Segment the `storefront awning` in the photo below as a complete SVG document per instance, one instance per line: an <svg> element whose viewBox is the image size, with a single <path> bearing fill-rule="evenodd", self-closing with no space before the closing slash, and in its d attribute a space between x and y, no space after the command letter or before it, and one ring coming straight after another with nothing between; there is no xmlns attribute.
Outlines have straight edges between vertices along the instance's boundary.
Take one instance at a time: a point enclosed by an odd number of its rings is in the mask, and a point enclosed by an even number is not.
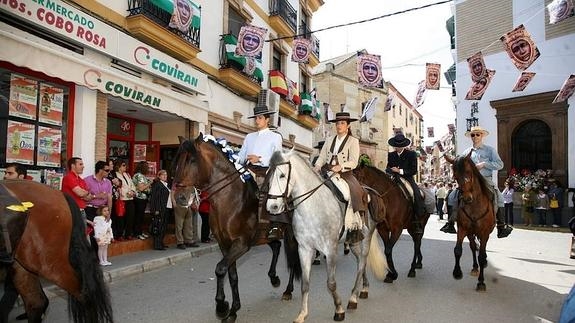
<svg viewBox="0 0 575 323"><path fill-rule="evenodd" d="M82 86L131 101L158 110L175 114L181 117L206 124L208 119L208 104L194 97L174 92L170 89L143 79L138 78L90 61L84 56L58 50L16 35L6 31L10 26L0 23L0 60L6 61L15 65L25 67Z"/></svg>

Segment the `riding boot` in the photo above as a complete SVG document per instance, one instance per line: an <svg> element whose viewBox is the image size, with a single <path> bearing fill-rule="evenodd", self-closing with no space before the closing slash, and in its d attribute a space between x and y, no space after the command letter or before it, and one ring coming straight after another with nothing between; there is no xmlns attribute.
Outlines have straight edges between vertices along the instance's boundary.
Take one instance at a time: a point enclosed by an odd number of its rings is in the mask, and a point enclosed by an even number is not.
<svg viewBox="0 0 575 323"><path fill-rule="evenodd" d="M453 221L449 221L439 230L447 233L456 234L457 232Z"/></svg>
<svg viewBox="0 0 575 323"><path fill-rule="evenodd" d="M268 232L267 238L270 240L279 240L283 237L283 233L281 228L280 227L280 223L271 221L270 224L270 229Z"/></svg>
<svg viewBox="0 0 575 323"><path fill-rule="evenodd" d="M364 238L364 236L361 229L357 229L355 230L348 230L346 235L346 239L345 242L349 244L351 244L362 241Z"/></svg>
<svg viewBox="0 0 575 323"><path fill-rule="evenodd" d="M504 209L503 207L499 207L496 214L497 224L497 237L500 238L504 238L508 236L510 234L513 229L512 227L506 225L505 220Z"/></svg>

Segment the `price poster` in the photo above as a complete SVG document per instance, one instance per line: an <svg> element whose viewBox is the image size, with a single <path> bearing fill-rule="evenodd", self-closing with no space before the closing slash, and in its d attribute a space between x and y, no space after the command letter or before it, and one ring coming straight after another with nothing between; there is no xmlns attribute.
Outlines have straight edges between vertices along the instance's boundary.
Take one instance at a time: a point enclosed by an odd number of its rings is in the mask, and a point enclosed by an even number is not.
<svg viewBox="0 0 575 323"><path fill-rule="evenodd" d="M33 165L35 136L35 126L31 124L28 124L11 120L8 120L7 129L6 162L9 163L19 163L29 165Z"/></svg>
<svg viewBox="0 0 575 323"><path fill-rule="evenodd" d="M50 124L55 125L61 126L62 124L63 105L64 97L64 91L62 88L50 85L45 83L40 83L40 106L39 121Z"/></svg>
<svg viewBox="0 0 575 323"><path fill-rule="evenodd" d="M146 160L146 156L147 146L144 144L135 144L134 147L134 162L144 161Z"/></svg>
<svg viewBox="0 0 575 323"><path fill-rule="evenodd" d="M20 75L14 74L11 75L10 88L9 115L32 120L36 120L38 89L38 84L36 80L30 79Z"/></svg>
<svg viewBox="0 0 575 323"><path fill-rule="evenodd" d="M40 126L38 128L38 139L37 162L37 166L60 167L61 157L61 130Z"/></svg>

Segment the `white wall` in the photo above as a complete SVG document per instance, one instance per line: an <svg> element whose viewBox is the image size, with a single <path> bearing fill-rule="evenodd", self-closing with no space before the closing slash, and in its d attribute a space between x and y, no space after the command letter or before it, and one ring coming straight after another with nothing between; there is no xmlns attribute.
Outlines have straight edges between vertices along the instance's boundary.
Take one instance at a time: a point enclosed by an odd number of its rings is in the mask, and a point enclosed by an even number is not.
<svg viewBox="0 0 575 323"><path fill-rule="evenodd" d="M76 85L75 88L74 119L73 140L73 147L67 147L72 149L72 157L81 157L85 166L83 176L89 175L94 173L95 159L96 117L96 113L97 91L88 89L88 88Z"/></svg>

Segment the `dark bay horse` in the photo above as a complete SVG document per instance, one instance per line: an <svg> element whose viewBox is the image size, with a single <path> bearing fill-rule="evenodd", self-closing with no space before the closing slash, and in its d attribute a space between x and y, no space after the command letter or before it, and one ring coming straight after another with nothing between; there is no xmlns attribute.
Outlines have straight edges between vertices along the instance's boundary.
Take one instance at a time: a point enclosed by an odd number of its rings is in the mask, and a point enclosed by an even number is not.
<svg viewBox="0 0 575 323"><path fill-rule="evenodd" d="M223 150L230 150L216 144L213 136L205 136L201 134L194 140L187 140L180 138L181 143L175 158L174 185L173 193L177 203L183 206L190 205L189 199L195 188L206 191L211 205L210 218L210 228L219 245L223 257L216 267L215 273L217 277L216 314L220 319L234 322L241 306L238 287L238 276L235 262L253 246L266 243L272 248L273 254L272 263L268 274L274 287L279 286L280 281L275 272L275 268L281 245L279 240L270 241L262 237L258 225L258 213L259 201L257 195L257 185L252 178L246 179L240 177L245 170L240 173L237 169L238 165L231 162ZM293 279L301 278L301 269L298 261L292 262L288 261L288 267L290 271L290 279L282 298L286 300L291 299L293 288ZM287 254L294 252L296 256L287 259L299 259L297 255L297 243L293 237L293 233L288 228L284 235L284 246ZM232 303L231 308L225 299L224 281L227 274L232 292Z"/></svg>
<svg viewBox="0 0 575 323"><path fill-rule="evenodd" d="M5 291L0 302L0 322L7 322L9 314L19 294L22 297L29 322L41 322L49 302L41 286L40 277L51 281L69 294L68 301L69 315L76 322L113 322L113 316L109 293L99 264L86 238L84 220L76 203L68 196L43 184L25 180L8 180L0 182L9 192L1 197L4 202L0 204L4 208L22 205L14 204L6 205L5 201L13 198L20 203L29 202L34 206L27 208L28 216L27 221L12 220L6 224L13 239L18 231L22 233L20 240L12 242L14 263L3 266L7 269ZM7 209L0 210L1 216L8 216Z"/></svg>
<svg viewBox="0 0 575 323"><path fill-rule="evenodd" d="M422 268L422 262L421 243L423 234L414 234L413 212L412 201L408 200L398 185L393 181L389 175L375 167L361 164L353 172L359 182L375 190L377 194L371 194L370 211L372 218L377 224L377 230L384 243L386 259L388 267L388 273L383 282L390 283L397 279L398 274L395 268L392 255L394 245L398 240L402 233L403 229L407 229L414 243L414 254L408 277L416 277L416 269ZM424 229L430 214L426 214L421 220Z"/></svg>
<svg viewBox="0 0 575 323"><path fill-rule="evenodd" d="M478 257L479 267L479 273L476 291L486 291L486 286L484 280L484 269L487 265L486 245L490 234L493 230L495 226L495 218L494 197L485 180L470 157L471 152L466 156L459 156L455 158L445 155L445 159L452 164L454 177L458 184L460 192L459 206L457 216L457 241L454 249L455 261L455 266L453 272L454 279L462 279L462 272L460 266L460 258L462 254L462 244L464 237L468 238L473 255L474 267L471 274L477 273L477 259L475 258L477 247L475 240L476 236L479 240L479 253Z"/></svg>

